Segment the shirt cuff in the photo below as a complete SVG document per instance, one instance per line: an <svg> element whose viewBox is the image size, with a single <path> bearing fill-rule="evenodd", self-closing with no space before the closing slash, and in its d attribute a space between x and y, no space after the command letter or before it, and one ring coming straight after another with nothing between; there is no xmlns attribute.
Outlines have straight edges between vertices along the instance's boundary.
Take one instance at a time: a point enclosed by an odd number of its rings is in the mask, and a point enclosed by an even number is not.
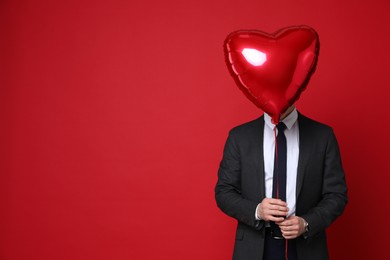
<svg viewBox="0 0 390 260"><path fill-rule="evenodd" d="M261 218L257 215L258 209L261 203L259 203L256 208L255 215L255 219L257 220L261 220Z"/></svg>

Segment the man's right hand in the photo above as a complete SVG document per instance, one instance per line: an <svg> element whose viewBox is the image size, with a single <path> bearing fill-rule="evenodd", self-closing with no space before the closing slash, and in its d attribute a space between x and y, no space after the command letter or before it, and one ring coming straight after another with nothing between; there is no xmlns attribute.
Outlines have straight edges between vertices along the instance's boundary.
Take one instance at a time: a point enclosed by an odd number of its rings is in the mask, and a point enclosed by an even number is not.
<svg viewBox="0 0 390 260"><path fill-rule="evenodd" d="M287 203L279 199L269 198L264 198L262 202L258 205L257 210L257 215L260 219L265 221L282 222L288 214L288 210Z"/></svg>

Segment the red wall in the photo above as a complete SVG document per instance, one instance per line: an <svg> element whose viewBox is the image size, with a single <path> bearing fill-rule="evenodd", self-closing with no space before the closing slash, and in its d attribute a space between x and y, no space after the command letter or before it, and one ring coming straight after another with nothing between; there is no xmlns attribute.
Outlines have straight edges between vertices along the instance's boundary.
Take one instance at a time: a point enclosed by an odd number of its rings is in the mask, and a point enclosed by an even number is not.
<svg viewBox="0 0 390 260"><path fill-rule="evenodd" d="M320 35L321 49L317 70L297 105L300 111L308 116L333 126L340 143L349 189L350 202L345 213L329 230L329 243L332 259L390 259L387 242L390 229L386 219L389 214L389 152L383 152L384 146L390 146L388 105L390 80L389 51L390 2L386 0L338 1L300 1L244 1L176 0L154 1L137 0L123 1L4 1L0 2L0 222L0 259L9 260L84 259L231 259L235 221L222 214L216 207L213 190L224 143L230 128L259 116L261 112L236 87L225 66L222 45L227 34L236 29L258 29L271 32L286 26L304 24L314 27Z"/></svg>

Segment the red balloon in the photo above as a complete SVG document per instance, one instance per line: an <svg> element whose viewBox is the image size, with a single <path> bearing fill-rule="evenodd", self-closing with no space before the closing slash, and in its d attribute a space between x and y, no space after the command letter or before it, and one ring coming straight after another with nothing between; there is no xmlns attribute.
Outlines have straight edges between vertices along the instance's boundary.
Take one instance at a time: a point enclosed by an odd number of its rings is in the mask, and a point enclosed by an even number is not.
<svg viewBox="0 0 390 260"><path fill-rule="evenodd" d="M224 43L224 51L226 63L229 70L236 83L246 96L250 100L257 106L272 117L272 119L275 124L279 122L281 114L298 99L303 90L305 89L315 69L319 52L319 40L318 35L315 30L307 26L295 26L281 29L272 34L256 30L240 30L230 33Z"/></svg>

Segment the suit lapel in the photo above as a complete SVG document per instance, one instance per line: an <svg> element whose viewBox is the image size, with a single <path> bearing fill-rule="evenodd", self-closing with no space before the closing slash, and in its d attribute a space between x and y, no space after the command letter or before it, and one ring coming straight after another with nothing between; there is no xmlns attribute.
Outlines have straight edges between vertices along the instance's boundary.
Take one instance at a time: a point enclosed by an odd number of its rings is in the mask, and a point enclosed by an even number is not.
<svg viewBox="0 0 390 260"><path fill-rule="evenodd" d="M299 136L299 157L298 162L296 190L296 197L298 198L302 187L305 171L308 161L310 153L311 148L310 137L310 131L308 128L307 124L307 120L305 120L305 117L300 114L299 114L298 118Z"/></svg>
<svg viewBox="0 0 390 260"><path fill-rule="evenodd" d="M255 132L256 130L255 137L255 155L257 159L256 174L257 178L258 178L256 183L259 183L259 190L258 188L259 194L259 198L264 198L265 196L265 186L264 165L263 143L264 129L264 116L263 116L258 119L258 123Z"/></svg>

